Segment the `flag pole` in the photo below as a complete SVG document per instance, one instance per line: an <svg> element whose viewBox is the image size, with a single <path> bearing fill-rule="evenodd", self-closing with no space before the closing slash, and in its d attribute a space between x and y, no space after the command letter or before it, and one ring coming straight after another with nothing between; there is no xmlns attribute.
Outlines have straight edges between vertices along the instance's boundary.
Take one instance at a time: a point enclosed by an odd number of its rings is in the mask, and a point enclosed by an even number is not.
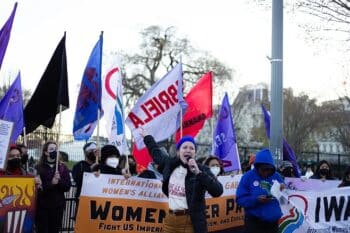
<svg viewBox="0 0 350 233"><path fill-rule="evenodd" d="M58 133L56 139L57 146L57 150L56 165L56 172L58 171L58 167L60 155L59 149L60 147L60 142L59 142L61 131L61 126L62 106L60 103L59 108L59 116Z"/></svg>
<svg viewBox="0 0 350 233"><path fill-rule="evenodd" d="M100 85L99 96L99 102L100 106L98 106L97 117L97 138L96 143L97 141L97 145L98 155L100 156L96 156L96 163L98 163L98 160L101 155L100 144L100 140L99 136L100 136L99 132L100 124L100 114L101 114L100 110L101 106L102 92L102 88ZM101 31L100 38L101 43L100 52L100 74L99 72L100 78L101 83L103 81L101 81L102 63L102 57L103 39L103 31Z"/></svg>
<svg viewBox="0 0 350 233"><path fill-rule="evenodd" d="M180 138L184 137L183 136L183 123L182 125L183 121L183 111L181 107L180 110Z"/></svg>
<svg viewBox="0 0 350 233"><path fill-rule="evenodd" d="M96 139L97 144L98 156L94 157L96 158L96 161L94 162L98 163L98 161L100 154L100 144L99 133L100 117L100 111L98 108L97 115L97 141Z"/></svg>
<svg viewBox="0 0 350 233"><path fill-rule="evenodd" d="M23 130L23 144L28 150L27 146L27 142L26 131L26 127L24 127ZM30 159L28 158L27 162L26 160L26 166L25 164L26 168L25 166L27 172L28 172L29 164L28 160Z"/></svg>

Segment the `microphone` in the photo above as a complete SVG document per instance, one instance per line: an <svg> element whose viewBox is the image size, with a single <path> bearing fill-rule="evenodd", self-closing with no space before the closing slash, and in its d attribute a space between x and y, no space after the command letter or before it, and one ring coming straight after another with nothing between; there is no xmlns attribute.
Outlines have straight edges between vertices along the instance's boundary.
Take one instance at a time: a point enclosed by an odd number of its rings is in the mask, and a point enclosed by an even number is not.
<svg viewBox="0 0 350 233"><path fill-rule="evenodd" d="M189 166L190 171L193 173L195 172L196 168L193 166ZM187 157L186 160L187 158L187 162L191 159L193 158L191 157Z"/></svg>

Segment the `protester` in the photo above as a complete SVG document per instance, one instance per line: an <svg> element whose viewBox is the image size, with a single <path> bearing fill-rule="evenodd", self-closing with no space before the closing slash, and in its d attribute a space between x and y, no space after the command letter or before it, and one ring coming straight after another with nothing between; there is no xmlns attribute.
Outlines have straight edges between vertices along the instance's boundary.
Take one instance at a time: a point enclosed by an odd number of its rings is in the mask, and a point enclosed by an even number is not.
<svg viewBox="0 0 350 233"><path fill-rule="evenodd" d="M312 169L312 163L307 163L306 165L306 169L305 173L302 177L302 178L307 179L308 179L314 175L314 173Z"/></svg>
<svg viewBox="0 0 350 233"><path fill-rule="evenodd" d="M82 185L83 177L83 173L86 172L91 172L92 165L96 162L96 156L98 155L97 150L97 146L95 142L88 142L83 146L83 150L85 157L85 159L78 162L73 166L72 171L72 175L76 185L76 190L75 197L77 201L80 195Z"/></svg>
<svg viewBox="0 0 350 233"><path fill-rule="evenodd" d="M254 169L251 170L244 174L237 188L236 197L237 204L245 208L245 220L244 222L247 233L278 233L278 221L282 215L282 212L278 200L271 195L270 189L274 180L281 183L281 189L284 189L283 179L276 171L271 152L267 149L263 149L256 154L254 165Z"/></svg>
<svg viewBox="0 0 350 233"><path fill-rule="evenodd" d="M129 174L129 176L135 176L139 175L137 173L136 162L133 156L131 155L125 156L127 155L122 155L124 156L120 156L119 163L118 167L121 169L125 169ZM126 162L126 158L128 158L128 165Z"/></svg>
<svg viewBox="0 0 350 233"><path fill-rule="evenodd" d="M219 176L224 175L224 171L223 167L222 162L218 157L214 156L210 156L204 161L204 165L208 166L209 167L211 172L216 176Z"/></svg>
<svg viewBox="0 0 350 233"><path fill-rule="evenodd" d="M176 232L186 233L192 232L199 233L207 233L205 195L206 191L214 197L220 196L223 192L223 187L214 175L210 171L208 167L196 163L195 158L196 148L196 143L192 137L186 136L180 139L176 146L177 155L173 157L165 156L164 153L157 144L152 136L147 134L143 129L140 134L144 137L144 141L155 163L164 167L163 172L163 180L162 189L165 195L168 197L169 211L164 221L164 233L178 233Z"/></svg>
<svg viewBox="0 0 350 233"><path fill-rule="evenodd" d="M75 219L77 212L79 203L79 199L81 191L83 178L83 173L86 172L91 172L91 171L93 164L95 164L96 160L96 156L98 156L97 147L96 143L94 142L88 142L83 146L83 150L85 157L85 159L78 162L73 166L72 171L72 176L75 182L76 188L75 196L76 202L76 210L74 218Z"/></svg>
<svg viewBox="0 0 350 233"><path fill-rule="evenodd" d="M26 170L22 167L21 160L21 151L19 147L15 145L11 145L8 154L7 159L7 163L6 168L4 171L0 171L0 175L14 175L19 176L26 175L28 174Z"/></svg>
<svg viewBox="0 0 350 233"><path fill-rule="evenodd" d="M64 192L69 191L71 184L69 172L66 166L60 162L58 162L57 172L56 170L57 148L56 142L50 141L44 144L41 157L37 166L36 169L42 181L42 187L38 191L37 195L36 216L36 233L58 233L62 223L63 213L65 205L65 199Z"/></svg>
<svg viewBox="0 0 350 233"><path fill-rule="evenodd" d="M29 168L28 163L29 160L28 151L27 147L24 144L18 143L15 145L20 149L21 153L21 165L23 169L30 173L33 173L33 170Z"/></svg>
<svg viewBox="0 0 350 233"><path fill-rule="evenodd" d="M124 169L119 166L119 161L121 157L119 152L117 148L113 145L106 145L101 148L101 162L98 164L93 166L92 171L94 171L97 176L101 173L102 174L120 175L124 175L125 178L129 178L131 176L128 169L124 167Z"/></svg>
<svg viewBox="0 0 350 233"><path fill-rule="evenodd" d="M338 187L346 187L350 186L350 166L348 166L345 170L342 180L342 181L339 185Z"/></svg>
<svg viewBox="0 0 350 233"><path fill-rule="evenodd" d="M280 174L284 177L295 177L294 172L293 166L291 162L289 161L282 161L279 169Z"/></svg>
<svg viewBox="0 0 350 233"><path fill-rule="evenodd" d="M320 179L324 181L327 180L332 180L336 179L334 178L332 173L331 166L326 160L321 160L323 161L320 161L316 169L316 171L314 175L309 178L312 179Z"/></svg>

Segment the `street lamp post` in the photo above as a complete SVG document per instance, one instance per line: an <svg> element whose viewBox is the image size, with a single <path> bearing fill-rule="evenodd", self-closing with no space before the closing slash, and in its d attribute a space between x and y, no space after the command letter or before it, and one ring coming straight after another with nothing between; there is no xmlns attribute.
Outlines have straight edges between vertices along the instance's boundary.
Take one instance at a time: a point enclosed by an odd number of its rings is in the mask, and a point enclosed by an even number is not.
<svg viewBox="0 0 350 233"><path fill-rule="evenodd" d="M278 166L283 157L282 141L283 139L283 0L272 0L272 45L271 68L271 124L270 151L274 154L277 166Z"/></svg>

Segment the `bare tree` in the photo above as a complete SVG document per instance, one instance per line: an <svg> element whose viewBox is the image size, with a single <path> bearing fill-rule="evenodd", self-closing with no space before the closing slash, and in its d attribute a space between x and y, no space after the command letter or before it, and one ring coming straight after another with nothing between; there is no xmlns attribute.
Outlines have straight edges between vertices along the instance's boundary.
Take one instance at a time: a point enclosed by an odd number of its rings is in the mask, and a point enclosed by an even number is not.
<svg viewBox="0 0 350 233"><path fill-rule="evenodd" d="M304 94L300 94L299 96L294 96L292 89L285 89L284 94L284 135L288 142L294 150L296 154L299 154L301 151L310 149L314 144L312 136L311 138L312 133L316 131L320 125L322 121L323 117L322 110L316 103L316 99L310 99L308 95Z"/></svg>
<svg viewBox="0 0 350 233"><path fill-rule="evenodd" d="M232 79L232 70L207 52L197 50L191 46L187 38L181 38L177 37L175 27L169 27L164 29L159 26L151 26L146 28L140 33L142 39L139 52L131 55L124 53L123 57L124 81L124 95L127 97L126 106L129 107L153 84L163 75L168 71L172 69L176 64L180 62L180 57L182 57L183 70L185 82L185 85L189 83L185 88L187 90L199 79L201 75L211 70L217 78L214 78L216 85L220 85L226 81Z"/></svg>

